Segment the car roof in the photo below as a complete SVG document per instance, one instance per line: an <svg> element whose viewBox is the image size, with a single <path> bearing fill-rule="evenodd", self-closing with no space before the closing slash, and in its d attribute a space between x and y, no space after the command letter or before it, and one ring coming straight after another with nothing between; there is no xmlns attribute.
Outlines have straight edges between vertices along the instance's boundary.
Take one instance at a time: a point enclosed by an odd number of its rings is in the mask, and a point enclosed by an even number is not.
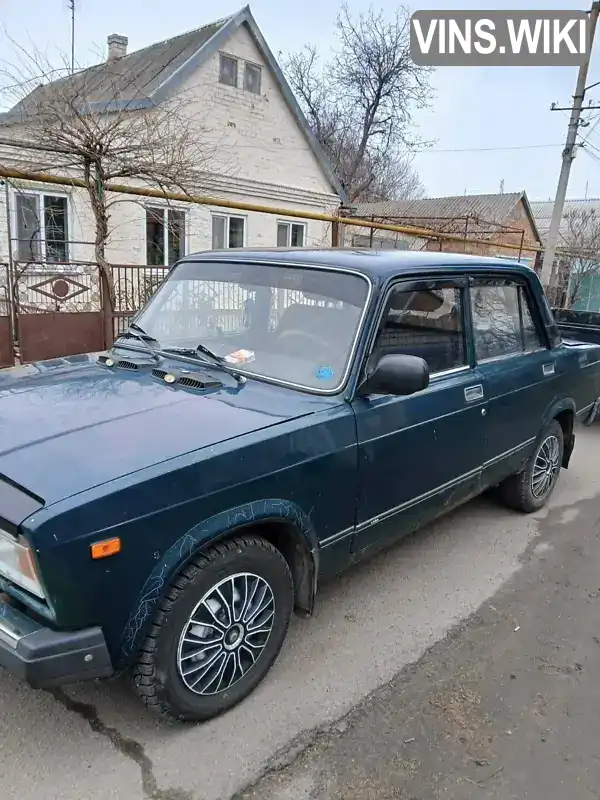
<svg viewBox="0 0 600 800"><path fill-rule="evenodd" d="M414 272L425 271L463 271L473 269L499 269L531 274L532 270L526 265L515 260L453 253L412 251L332 248L234 248L225 250L205 251L185 256L182 261L220 260L237 263L247 261L258 261L318 268L329 268L334 267L356 271L376 279L384 279L406 271Z"/></svg>

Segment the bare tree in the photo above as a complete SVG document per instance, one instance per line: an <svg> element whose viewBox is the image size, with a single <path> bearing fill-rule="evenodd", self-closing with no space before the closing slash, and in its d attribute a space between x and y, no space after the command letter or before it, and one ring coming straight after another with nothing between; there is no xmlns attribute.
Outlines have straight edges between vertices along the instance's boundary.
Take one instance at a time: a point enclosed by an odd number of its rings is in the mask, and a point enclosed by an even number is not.
<svg viewBox="0 0 600 800"><path fill-rule="evenodd" d="M593 209L582 208L569 211L564 215L565 225L564 231L561 235L563 240L561 246L566 254L561 257L562 264L559 273L563 276L562 280L566 296L566 307L569 308L582 298L583 291L592 279L600 275L600 215Z"/></svg>
<svg viewBox="0 0 600 800"><path fill-rule="evenodd" d="M201 117L192 113L188 95L180 93L147 107L146 82L143 63L138 70L116 58L98 66L73 72L68 59L62 56L62 66L55 67L42 52L23 48L13 42L17 58L12 62L0 63L0 92L11 101L11 110L0 122L0 136L10 137L22 145L29 143L36 148L23 168L40 171L40 160L48 161L51 171L83 179L95 222L95 256L110 297L114 302L114 289L106 254L111 228L111 209L118 203L135 201L107 193L107 185L122 180L167 191L176 191L190 194L199 192L210 173L226 171L230 165L223 163L224 153Z"/></svg>
<svg viewBox="0 0 600 800"><path fill-rule="evenodd" d="M407 155L416 142L413 133L413 112L428 105L431 96L429 69L414 64L410 57L410 11L401 6L390 21L372 8L353 18L345 3L337 20L337 46L330 60L321 65L315 46L308 45L300 52L291 54L284 61L284 69L317 139L329 157L352 202L386 199L401 199L422 195L422 187Z"/></svg>

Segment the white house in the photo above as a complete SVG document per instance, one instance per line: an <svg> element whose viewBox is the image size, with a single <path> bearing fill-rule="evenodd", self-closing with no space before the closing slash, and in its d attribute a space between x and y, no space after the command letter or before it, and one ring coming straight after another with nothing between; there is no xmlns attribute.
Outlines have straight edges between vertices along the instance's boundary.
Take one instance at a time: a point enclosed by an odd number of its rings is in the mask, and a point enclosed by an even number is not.
<svg viewBox="0 0 600 800"><path fill-rule="evenodd" d="M114 35L108 37L109 53L106 63L91 67L93 80L87 80L89 110L107 109L105 77L114 78L116 62L121 75L136 73L136 81L111 106L135 110L159 104L176 92L185 92L190 115L201 109L219 135L219 144L226 152L228 169L208 175L204 193L224 199L319 213L333 213L346 197L254 19L248 6L234 15L127 55L127 37ZM168 265L185 253L214 248L249 246L304 246L324 244L332 241L329 223L255 212L229 211L221 207L125 198L111 210L110 237L105 255L111 264ZM94 261L94 221L84 189L12 180L0 194L0 262L8 260L10 235L13 259L45 262L68 261ZM16 139L25 134L16 108L0 117L0 164L17 167L32 156L4 143L7 136ZM40 153L38 162L51 172L48 153Z"/></svg>

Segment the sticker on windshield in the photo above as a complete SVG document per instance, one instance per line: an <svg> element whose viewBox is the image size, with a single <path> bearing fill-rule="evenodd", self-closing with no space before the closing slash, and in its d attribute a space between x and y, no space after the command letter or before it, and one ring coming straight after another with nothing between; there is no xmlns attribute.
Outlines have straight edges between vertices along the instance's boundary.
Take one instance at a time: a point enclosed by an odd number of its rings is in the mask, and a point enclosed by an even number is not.
<svg viewBox="0 0 600 800"><path fill-rule="evenodd" d="M331 380L334 376L334 372L331 366L327 365L322 365L324 366L320 366L316 373L316 378L320 380Z"/></svg>
<svg viewBox="0 0 600 800"><path fill-rule="evenodd" d="M238 365L247 363L251 362L255 360L255 355L253 351L244 349L240 349L226 356L224 360L229 363Z"/></svg>

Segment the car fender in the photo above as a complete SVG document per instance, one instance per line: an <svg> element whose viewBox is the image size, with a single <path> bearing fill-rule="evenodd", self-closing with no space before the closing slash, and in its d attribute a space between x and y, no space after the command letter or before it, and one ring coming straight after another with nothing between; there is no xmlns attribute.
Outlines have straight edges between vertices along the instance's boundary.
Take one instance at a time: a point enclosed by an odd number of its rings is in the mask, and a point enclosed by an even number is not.
<svg viewBox="0 0 600 800"><path fill-rule="evenodd" d="M154 615L157 605L164 596L173 578L200 550L217 542L248 526L264 521L283 521L292 524L299 535L304 538L313 562L314 582L316 589L316 577L318 570L318 540L310 516L293 502L281 499L266 499L247 503L219 513L199 523L176 540L157 560L156 565L146 580L132 609L121 638L121 650L116 669L120 669L138 649Z"/></svg>
<svg viewBox="0 0 600 800"><path fill-rule="evenodd" d="M567 396L563 396L555 399L550 403L543 417L540 433L544 430L546 426L562 412L567 410L572 412L574 423L576 419L576 405L574 399ZM564 449L562 467L568 468L575 441L575 435L572 428L570 440L564 442Z"/></svg>
<svg viewBox="0 0 600 800"><path fill-rule="evenodd" d="M540 430L540 432L560 413L563 411L568 410L572 411L575 416L576 412L576 405L574 399L567 396L556 398L554 398L547 408L544 414Z"/></svg>

